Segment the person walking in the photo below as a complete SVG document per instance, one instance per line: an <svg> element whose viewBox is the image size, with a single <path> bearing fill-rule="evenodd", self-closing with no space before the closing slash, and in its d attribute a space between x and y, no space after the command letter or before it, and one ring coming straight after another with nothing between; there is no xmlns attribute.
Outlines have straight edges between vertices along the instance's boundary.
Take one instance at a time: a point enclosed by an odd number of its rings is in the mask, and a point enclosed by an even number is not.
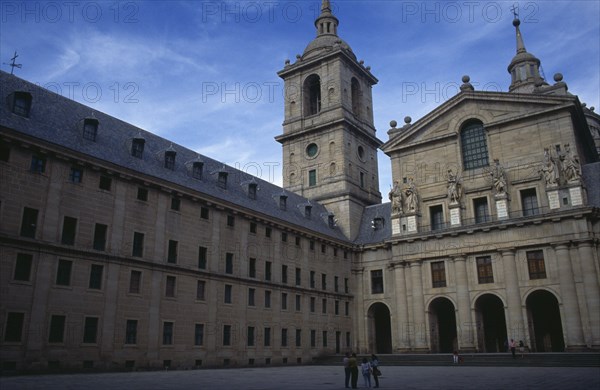
<svg viewBox="0 0 600 390"><path fill-rule="evenodd" d="M521 358L524 358L524 354L525 348L524 342L521 340L519 342L519 347Z"/></svg>
<svg viewBox="0 0 600 390"><path fill-rule="evenodd" d="M371 354L371 361L370 361L372 368L373 378L375 382L375 386L373 387L378 388L379 386L379 377L381 374L378 368L379 364L378 358L375 354Z"/></svg>
<svg viewBox="0 0 600 390"><path fill-rule="evenodd" d="M358 388L357 387L358 375L358 365L357 358L355 353L352 353L348 363L349 365L351 376L351 387L354 389Z"/></svg>
<svg viewBox="0 0 600 390"><path fill-rule="evenodd" d="M351 373L350 367L349 365L350 355L347 351L344 358L343 359L343 363L345 375L345 388L349 388Z"/></svg>
<svg viewBox="0 0 600 390"><path fill-rule="evenodd" d="M372 368L366 357L365 356L362 360L361 368L361 372L363 376L364 382L364 386L370 388L371 388L371 376Z"/></svg>
<svg viewBox="0 0 600 390"><path fill-rule="evenodd" d="M516 357L516 342L513 340L515 339L511 339L509 343L510 351L511 349L512 358L515 359Z"/></svg>

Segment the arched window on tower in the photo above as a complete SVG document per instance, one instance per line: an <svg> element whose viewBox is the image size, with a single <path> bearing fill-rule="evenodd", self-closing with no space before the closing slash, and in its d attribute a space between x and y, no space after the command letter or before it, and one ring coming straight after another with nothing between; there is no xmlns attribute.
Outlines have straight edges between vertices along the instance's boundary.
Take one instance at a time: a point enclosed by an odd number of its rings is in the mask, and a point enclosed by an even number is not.
<svg viewBox="0 0 600 390"><path fill-rule="evenodd" d="M305 115L313 115L318 114L321 110L321 83L320 78L317 74L313 74L306 79L304 83L304 97Z"/></svg>
<svg viewBox="0 0 600 390"><path fill-rule="evenodd" d="M489 166L489 161L485 129L480 121L473 120L466 123L463 127L460 133L462 158L463 162L463 168L466 170Z"/></svg>
<svg viewBox="0 0 600 390"><path fill-rule="evenodd" d="M360 89L360 85L357 79L356 78L352 78L351 83L351 93L352 107L352 111L356 116L360 116L360 97L361 93Z"/></svg>

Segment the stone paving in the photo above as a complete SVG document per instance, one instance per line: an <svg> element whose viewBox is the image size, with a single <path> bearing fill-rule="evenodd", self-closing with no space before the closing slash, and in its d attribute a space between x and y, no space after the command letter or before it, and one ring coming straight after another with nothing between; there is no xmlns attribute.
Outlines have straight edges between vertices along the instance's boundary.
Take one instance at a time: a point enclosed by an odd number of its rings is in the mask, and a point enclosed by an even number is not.
<svg viewBox="0 0 600 390"><path fill-rule="evenodd" d="M330 366L290 366L284 367L226 369L207 369L183 371L170 371L88 374L15 376L16 377L0 377L0 390L20 389L83 389L87 390L102 389L224 389L265 390L344 389L344 375L342 367ZM515 367L475 367L457 366L431 367L381 366L383 374L380 380L381 389L433 389L437 390L456 389L508 389L512 390L525 389L574 389L600 389L600 368ZM359 388L364 388L362 377L359 377Z"/></svg>

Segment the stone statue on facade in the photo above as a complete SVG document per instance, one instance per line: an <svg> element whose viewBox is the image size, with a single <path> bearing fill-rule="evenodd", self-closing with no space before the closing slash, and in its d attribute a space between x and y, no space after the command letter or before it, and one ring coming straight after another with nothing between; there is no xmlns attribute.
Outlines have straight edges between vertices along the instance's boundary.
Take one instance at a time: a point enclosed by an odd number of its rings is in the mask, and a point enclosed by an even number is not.
<svg viewBox="0 0 600 390"><path fill-rule="evenodd" d="M571 153L569 144L565 144L565 152L563 156L563 174L565 179L567 183L578 183L580 180L581 172L581 168L579 160L577 155Z"/></svg>
<svg viewBox="0 0 600 390"><path fill-rule="evenodd" d="M556 160L551 154L549 149L545 147L544 152L544 157L542 165L540 172L541 172L545 182L546 187L553 187L559 185L559 174L558 169L556 164Z"/></svg>
<svg viewBox="0 0 600 390"><path fill-rule="evenodd" d="M410 213L414 212L418 212L418 195L416 187L413 178L409 178L406 187L404 188L405 210Z"/></svg>
<svg viewBox="0 0 600 390"><path fill-rule="evenodd" d="M492 179L493 187L495 191L496 195L506 195L507 183L506 174L503 168L498 159L494 159L494 166L491 168L490 173Z"/></svg>
<svg viewBox="0 0 600 390"><path fill-rule="evenodd" d="M452 169L448 169L448 195L451 204L459 203L462 195L462 185L458 176L453 173Z"/></svg>
<svg viewBox="0 0 600 390"><path fill-rule="evenodd" d="M398 214L402 214L402 192L399 185L398 181L394 181L394 187L390 190L389 194L389 198L391 202L391 211L392 215Z"/></svg>

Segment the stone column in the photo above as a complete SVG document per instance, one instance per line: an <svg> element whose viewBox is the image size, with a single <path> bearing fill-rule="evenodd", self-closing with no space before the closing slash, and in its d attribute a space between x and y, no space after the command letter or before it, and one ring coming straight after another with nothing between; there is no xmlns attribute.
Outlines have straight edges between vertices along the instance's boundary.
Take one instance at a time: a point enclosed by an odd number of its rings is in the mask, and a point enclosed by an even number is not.
<svg viewBox="0 0 600 390"><path fill-rule="evenodd" d="M395 286L396 306L396 328L398 344L397 348L401 351L409 350L411 345L407 326L409 325L407 298L405 276L405 263L394 263Z"/></svg>
<svg viewBox="0 0 600 390"><path fill-rule="evenodd" d="M507 328L507 335L508 339L522 340L525 339L525 325L522 313L522 303L520 293L518 275L515 259L515 250L513 249L501 251L504 274L507 303L507 313L508 315L506 320Z"/></svg>
<svg viewBox="0 0 600 390"><path fill-rule="evenodd" d="M580 350L584 345L582 326L579 307L574 279L569 247L569 243L563 243L554 246L558 268L558 272L562 301L563 313L564 315L563 322L566 326L566 332L567 339L565 343L566 350Z"/></svg>
<svg viewBox="0 0 600 390"><path fill-rule="evenodd" d="M591 333L586 339L590 340L592 346L600 347L600 287L599 287L597 271L594 264L594 244L590 241L578 243L578 250L581 267L584 288Z"/></svg>
<svg viewBox="0 0 600 390"><path fill-rule="evenodd" d="M420 261L410 262L412 281L413 318L413 331L414 329L412 344L415 351L427 351L428 349L426 325L422 280L422 262Z"/></svg>
<svg viewBox="0 0 600 390"><path fill-rule="evenodd" d="M458 311L457 325L458 343L459 350L463 352L475 352L475 346L473 340L473 334L474 330L471 322L470 307L470 299L468 279L466 264L466 259L464 256L454 257L455 268L456 288Z"/></svg>

